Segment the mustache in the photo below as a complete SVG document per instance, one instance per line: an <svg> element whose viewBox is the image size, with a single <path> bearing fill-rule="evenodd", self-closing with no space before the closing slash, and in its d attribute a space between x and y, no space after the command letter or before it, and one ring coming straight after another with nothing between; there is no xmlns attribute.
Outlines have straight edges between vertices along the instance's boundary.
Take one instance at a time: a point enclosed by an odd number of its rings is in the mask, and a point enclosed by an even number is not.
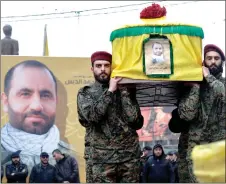
<svg viewBox="0 0 226 184"><path fill-rule="evenodd" d="M211 67L209 68L213 67L217 68L218 66L214 64L213 64L209 66Z"/></svg>
<svg viewBox="0 0 226 184"><path fill-rule="evenodd" d="M107 73L103 72L101 73L99 74L101 75L103 74L108 75Z"/></svg>
<svg viewBox="0 0 226 184"><path fill-rule="evenodd" d="M26 117L37 116L44 119L48 119L48 116L43 113L40 111L31 111L25 114L25 119Z"/></svg>

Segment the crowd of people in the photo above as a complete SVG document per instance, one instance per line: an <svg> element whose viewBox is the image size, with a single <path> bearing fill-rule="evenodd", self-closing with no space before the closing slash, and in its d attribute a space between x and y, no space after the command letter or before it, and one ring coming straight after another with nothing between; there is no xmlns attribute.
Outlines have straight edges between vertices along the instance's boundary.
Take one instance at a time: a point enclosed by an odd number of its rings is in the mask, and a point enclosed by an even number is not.
<svg viewBox="0 0 226 184"><path fill-rule="evenodd" d="M133 183L143 182L154 183L198 182L193 172L191 156L192 149L197 145L214 142L225 139L225 78L222 77L223 67L225 56L221 49L215 45L211 44L205 46L204 51L204 59L202 69L203 77L203 81L197 82L184 82L181 96L178 100L177 108L173 110L169 125L170 131L180 134L178 149L178 154L171 153L166 157L163 147L159 144L153 146L153 154L148 154L148 158L144 159L144 162L140 163L140 149L138 135L136 131L142 128L144 121L136 97L136 88L132 85L120 84L121 77L111 78L111 66L112 58L111 54L104 52L95 52L91 57L92 70L95 80L94 84L81 88L78 93L77 100L77 107L79 118L79 122L86 128L85 145L86 171L88 183L128 182ZM146 147L144 152L149 151Z"/></svg>
<svg viewBox="0 0 226 184"><path fill-rule="evenodd" d="M49 163L49 154L43 151L40 155L40 163L34 166L33 167L30 173L29 174L28 167L26 164L21 162L20 157L20 150L13 153L12 152L11 159L11 163L6 165L5 170L2 164L1 167L1 180L3 179L4 173L7 180L7 183L26 183L28 178L29 183L80 183L78 164L75 158L69 155L63 154L59 149L55 149L52 153L52 154L56 161L56 165L53 165Z"/></svg>
<svg viewBox="0 0 226 184"><path fill-rule="evenodd" d="M143 127L144 121L136 96L136 87L132 85L120 84L121 77L111 78L112 66L112 55L104 51L97 51L91 55L91 67L95 80L93 84L82 87L77 93L77 110L79 122L86 129L84 158L86 162L86 183L175 183L198 182L193 172L191 156L191 152L194 146L217 141L225 139L225 79L222 75L225 56L221 49L215 45L210 44L204 47L204 59L202 68L203 76L203 82L185 82L181 98L178 102L177 108L173 110L169 125L170 132L180 133L178 152L170 152L166 155L162 145L157 144L152 148L144 146L142 154L137 131ZM57 148L61 147L57 129L54 125L56 112L57 84L54 74L43 64L37 61L25 61L18 64L7 73L4 85L4 91L2 98L5 112L9 113L9 122L2 129L1 145L6 157L1 163L2 178L5 174L8 183L25 183L28 178L30 183L80 183L78 165L76 159L68 154L62 153L61 149L54 149L51 156L49 153L53 146ZM48 141L40 137L38 144L30 141L30 149L21 151L27 153L35 151L30 157L33 165L30 173L27 165L21 161L20 150L12 152L19 146L24 149L27 140L22 140L22 133L28 136L32 134L32 139L34 134L40 135L48 133L49 137ZM5 169L2 163L7 162L7 155L10 155L11 163L6 164ZM50 156L56 160L56 165L49 163ZM26 75L36 75L31 78ZM47 152L40 151L44 148ZM37 163L37 152L39 159ZM53 134L49 134L51 129ZM12 143L14 139L16 144Z"/></svg>

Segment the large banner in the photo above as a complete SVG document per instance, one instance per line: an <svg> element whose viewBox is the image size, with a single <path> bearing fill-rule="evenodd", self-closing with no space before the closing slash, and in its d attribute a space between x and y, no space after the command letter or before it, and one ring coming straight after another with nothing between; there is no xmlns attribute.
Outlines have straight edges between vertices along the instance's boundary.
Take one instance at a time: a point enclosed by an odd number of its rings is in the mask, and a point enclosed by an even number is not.
<svg viewBox="0 0 226 184"><path fill-rule="evenodd" d="M28 94L17 94L8 96L8 111L5 109L7 105L2 98L1 115L1 162L4 166L12 160L10 159L11 152L18 150L22 150L20 155L23 162L27 164L30 171L34 164L40 163L40 152L45 151L52 155L53 149L59 148L64 152L75 156L78 161L80 173L80 178L81 182L85 182L85 162L83 158L84 148L84 136L85 130L78 121L77 114L77 93L80 88L93 82L93 76L90 68L91 66L89 58L43 57L4 56L1 56L1 92L4 92L4 80L8 71L15 65L20 62L27 60L36 60L46 65L57 79L57 99L56 108L52 108L52 113L56 117L53 126L42 127L48 129L44 132L41 130L38 132L31 134L29 129L29 125L25 121L20 121L20 115L22 116L30 111L27 109ZM23 83L22 79L20 80L22 73L12 77L16 77L11 80L10 88L18 89ZM19 123L16 125L18 129L13 128L8 120L9 120L8 115L14 116L10 118ZM32 88L36 88L35 84L39 84L40 81L34 81L35 79L32 80ZM47 78L43 80L40 73L40 79L44 85L48 80ZM25 85L29 89L29 80ZM50 158L50 162L54 164L54 159ZM30 79L29 72L26 79ZM48 108L52 104L48 103Z"/></svg>
<svg viewBox="0 0 226 184"><path fill-rule="evenodd" d="M142 128L143 129L138 130L137 132L139 136L140 145L143 147L145 146L149 146L153 147L154 145L158 143L162 145L163 146L166 153L169 151L177 151L178 146L179 136L181 134L176 134L171 132L168 127L168 123L169 123L171 116L171 112L176 108L175 106L169 107L171 106L165 107L141 107L141 112L144 118L144 124Z"/></svg>

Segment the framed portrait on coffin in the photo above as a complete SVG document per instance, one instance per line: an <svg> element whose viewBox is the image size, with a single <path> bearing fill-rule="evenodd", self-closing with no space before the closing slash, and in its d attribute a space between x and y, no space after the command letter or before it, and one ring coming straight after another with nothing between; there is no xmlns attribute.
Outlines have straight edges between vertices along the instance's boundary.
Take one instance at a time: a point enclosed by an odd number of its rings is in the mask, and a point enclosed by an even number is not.
<svg viewBox="0 0 226 184"><path fill-rule="evenodd" d="M150 37L144 40L143 43L143 71L148 77L153 78L169 78L173 73L173 52L172 45L170 41L166 36L154 35L150 35Z"/></svg>

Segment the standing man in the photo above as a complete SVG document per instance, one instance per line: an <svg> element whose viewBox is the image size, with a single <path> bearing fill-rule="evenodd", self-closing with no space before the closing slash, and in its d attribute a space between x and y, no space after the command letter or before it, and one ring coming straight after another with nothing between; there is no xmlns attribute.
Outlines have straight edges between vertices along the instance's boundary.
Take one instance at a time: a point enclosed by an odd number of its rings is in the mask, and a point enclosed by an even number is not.
<svg viewBox="0 0 226 184"><path fill-rule="evenodd" d="M175 175L171 164L170 161L165 158L166 156L164 152L163 148L160 144L156 144L153 149L153 157L150 157L146 163L145 166L144 171L144 175L143 173L144 178L143 179L144 183L174 183L175 181Z"/></svg>
<svg viewBox="0 0 226 184"><path fill-rule="evenodd" d="M85 86L79 90L77 98L78 112L80 122L82 126L91 128L91 141L93 182L98 183L120 182L139 183L140 165L140 160L141 152L139 144L138 135L136 131L143 127L143 119L135 94L136 94L134 89L123 87L119 87L118 83L122 78L110 78L111 72L112 55L104 51L100 51L92 54L91 58L92 66L91 70L94 72L95 83L89 86Z"/></svg>
<svg viewBox="0 0 226 184"><path fill-rule="evenodd" d="M144 163L145 162L149 159L149 157L153 156L152 152L152 148L149 146L145 146L143 149L143 155L140 157L144 159Z"/></svg>
<svg viewBox="0 0 226 184"><path fill-rule="evenodd" d="M29 183L54 183L56 182L55 178L56 174L56 170L55 167L50 164L49 163L49 154L45 152L42 152L40 156L41 163L38 164L33 167L29 178Z"/></svg>
<svg viewBox="0 0 226 184"><path fill-rule="evenodd" d="M16 151L18 152L14 152L11 156L12 162L13 163L6 165L6 173L7 183L26 183L26 179L28 175L28 172L27 165L20 162L20 155L19 157L20 151Z"/></svg>
<svg viewBox="0 0 226 184"><path fill-rule="evenodd" d="M19 45L17 40L11 38L12 33L12 29L11 25L5 25L3 28L3 32L5 35L5 39L4 37L1 41L1 55L19 55Z"/></svg>
<svg viewBox="0 0 226 184"><path fill-rule="evenodd" d="M179 183L178 168L178 162L177 164L178 160L178 155L177 157L178 153L174 151L170 151L168 154L169 158L168 156L168 159L171 163L173 170L175 174L175 183Z"/></svg>
<svg viewBox="0 0 226 184"><path fill-rule="evenodd" d="M58 183L80 183L79 175L78 164L75 158L70 156L71 155L61 154L63 153L59 150L57 149L52 152L53 156L57 162L55 166L56 168L56 179Z"/></svg>
<svg viewBox="0 0 226 184"><path fill-rule="evenodd" d="M151 156L153 156L152 153L152 148L149 146L145 146L143 149L143 155L141 157L141 166L140 179L140 183L143 183L143 175L144 167L146 163Z"/></svg>
<svg viewBox="0 0 226 184"><path fill-rule="evenodd" d="M225 139L225 128L226 130L225 121L225 78L222 77L223 68L223 64L225 60L225 56L221 49L215 45L211 44L207 44L204 49L203 73L204 79L201 83L185 83L189 88L181 99L179 103L178 108L172 112L172 118L170 121L169 126L170 130L176 133L182 132L179 140L178 151L180 156L178 167L180 182L184 183L187 182L191 183L193 182L197 182L196 178L193 173L191 156L191 152L194 146L198 145L203 144L214 142Z"/></svg>

